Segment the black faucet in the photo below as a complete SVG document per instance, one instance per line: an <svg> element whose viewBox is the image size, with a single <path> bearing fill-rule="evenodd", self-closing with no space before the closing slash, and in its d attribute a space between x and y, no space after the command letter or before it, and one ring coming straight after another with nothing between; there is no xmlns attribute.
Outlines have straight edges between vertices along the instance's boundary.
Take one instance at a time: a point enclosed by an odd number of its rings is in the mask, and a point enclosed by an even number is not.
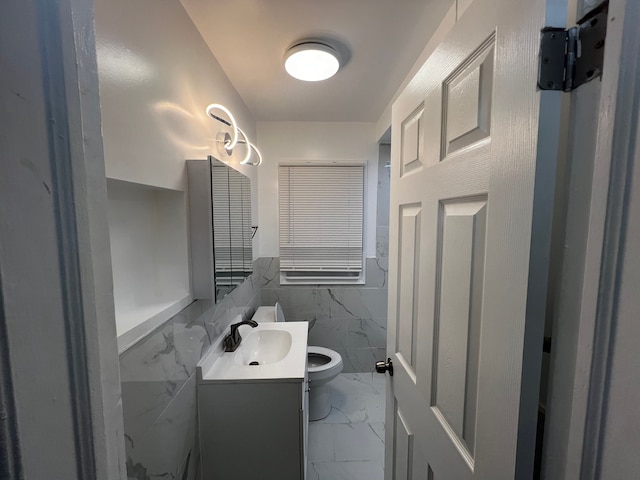
<svg viewBox="0 0 640 480"><path fill-rule="evenodd" d="M247 324L254 328L258 326L257 322L253 320L246 320L237 323L230 326L230 334L223 339L223 343L225 352L232 352L236 350L241 343L242 339L238 331L239 326Z"/></svg>

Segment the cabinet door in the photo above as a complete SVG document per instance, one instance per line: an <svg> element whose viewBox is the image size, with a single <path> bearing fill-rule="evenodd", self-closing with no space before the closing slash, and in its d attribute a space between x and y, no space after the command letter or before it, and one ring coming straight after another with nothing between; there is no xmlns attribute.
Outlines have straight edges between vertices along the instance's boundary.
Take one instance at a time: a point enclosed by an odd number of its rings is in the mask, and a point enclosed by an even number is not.
<svg viewBox="0 0 640 480"><path fill-rule="evenodd" d="M304 472L303 430L305 409L301 408L304 401L303 379L297 382L227 383L198 384L198 414L203 480L237 480L260 479L300 480Z"/></svg>
<svg viewBox="0 0 640 480"><path fill-rule="evenodd" d="M200 160L187 160L187 176L188 180L190 243L191 253L191 274L193 299L211 299L215 301L214 267L213 246L213 231L211 227L213 214L211 196L211 178L209 161Z"/></svg>

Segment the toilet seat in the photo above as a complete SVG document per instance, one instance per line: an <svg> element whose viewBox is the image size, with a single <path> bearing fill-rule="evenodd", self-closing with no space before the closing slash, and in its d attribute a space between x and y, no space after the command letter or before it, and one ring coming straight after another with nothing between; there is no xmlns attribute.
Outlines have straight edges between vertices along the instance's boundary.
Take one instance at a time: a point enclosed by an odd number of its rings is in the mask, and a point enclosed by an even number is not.
<svg viewBox="0 0 640 480"><path fill-rule="evenodd" d="M324 347L314 346L308 346L307 353L325 357L329 359L328 363L313 367L308 365L308 370L309 376L312 380L317 382L334 377L342 371L343 363L341 355L337 352Z"/></svg>

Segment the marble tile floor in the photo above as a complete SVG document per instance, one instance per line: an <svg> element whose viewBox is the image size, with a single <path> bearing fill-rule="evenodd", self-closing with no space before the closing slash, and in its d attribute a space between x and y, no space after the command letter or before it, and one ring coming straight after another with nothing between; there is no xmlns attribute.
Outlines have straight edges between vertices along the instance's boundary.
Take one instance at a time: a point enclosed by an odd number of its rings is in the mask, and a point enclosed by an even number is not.
<svg viewBox="0 0 640 480"><path fill-rule="evenodd" d="M385 395L385 376L373 373L342 373L330 383L332 410L325 419L309 423L309 434L307 480L383 480Z"/></svg>

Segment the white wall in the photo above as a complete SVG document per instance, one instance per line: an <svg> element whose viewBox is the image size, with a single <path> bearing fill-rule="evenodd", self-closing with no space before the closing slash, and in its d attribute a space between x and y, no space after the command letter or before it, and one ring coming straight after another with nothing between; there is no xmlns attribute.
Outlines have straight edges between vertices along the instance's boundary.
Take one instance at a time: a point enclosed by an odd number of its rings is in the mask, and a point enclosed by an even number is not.
<svg viewBox="0 0 640 480"><path fill-rule="evenodd" d="M260 237L258 251L258 257L279 257L278 236L278 165L283 162L292 161L305 161L366 162L365 213L365 256L375 257L377 181L377 170L378 150L375 123L307 122L258 122L257 127L258 145L264 157L264 162L258 170L258 178L259 227Z"/></svg>
<svg viewBox="0 0 640 480"><path fill-rule="evenodd" d="M215 138L217 133L227 128L206 116L204 108L211 103L221 103L229 107L245 132L255 141L255 121L178 0L95 0L96 38L106 175L109 179L127 182L126 186L115 181L108 184L110 234L116 310L116 320L120 346L131 344L168 318L190 301L188 224L185 197L187 159L204 159L210 154L219 156ZM257 205L257 168L238 166L244 152L240 145L231 157L224 160L252 179L252 204ZM258 212L254 207L253 217L256 224Z"/></svg>
<svg viewBox="0 0 640 480"><path fill-rule="evenodd" d="M220 125L205 115L205 107L211 103L221 103L230 108L249 137L255 137L255 123L249 111L208 48L178 0L95 0L95 11L105 158L107 177L160 187L183 190L185 185L185 160L203 158L217 151L213 142ZM256 169L247 168L243 173L253 176ZM238 159L233 159L231 164L237 164Z"/></svg>
<svg viewBox="0 0 640 480"><path fill-rule="evenodd" d="M442 41L446 35L467 8L471 2L468 0L459 0L456 2L452 2L452 5L409 72L391 99L382 113L376 124L376 138L380 140L391 125L392 108L393 104L403 90L409 85L420 69L435 49Z"/></svg>
<svg viewBox="0 0 640 480"><path fill-rule="evenodd" d="M141 322L169 309L165 316L175 313L192 301L190 293L189 256L185 240L187 233L187 222L184 214L186 198L183 192L172 190L144 187L128 182L109 180L107 184L109 200L109 221L111 249L118 254L112 255L112 263L117 324L117 332L119 336L138 326ZM154 327L166 319L161 316L159 321L149 325Z"/></svg>

